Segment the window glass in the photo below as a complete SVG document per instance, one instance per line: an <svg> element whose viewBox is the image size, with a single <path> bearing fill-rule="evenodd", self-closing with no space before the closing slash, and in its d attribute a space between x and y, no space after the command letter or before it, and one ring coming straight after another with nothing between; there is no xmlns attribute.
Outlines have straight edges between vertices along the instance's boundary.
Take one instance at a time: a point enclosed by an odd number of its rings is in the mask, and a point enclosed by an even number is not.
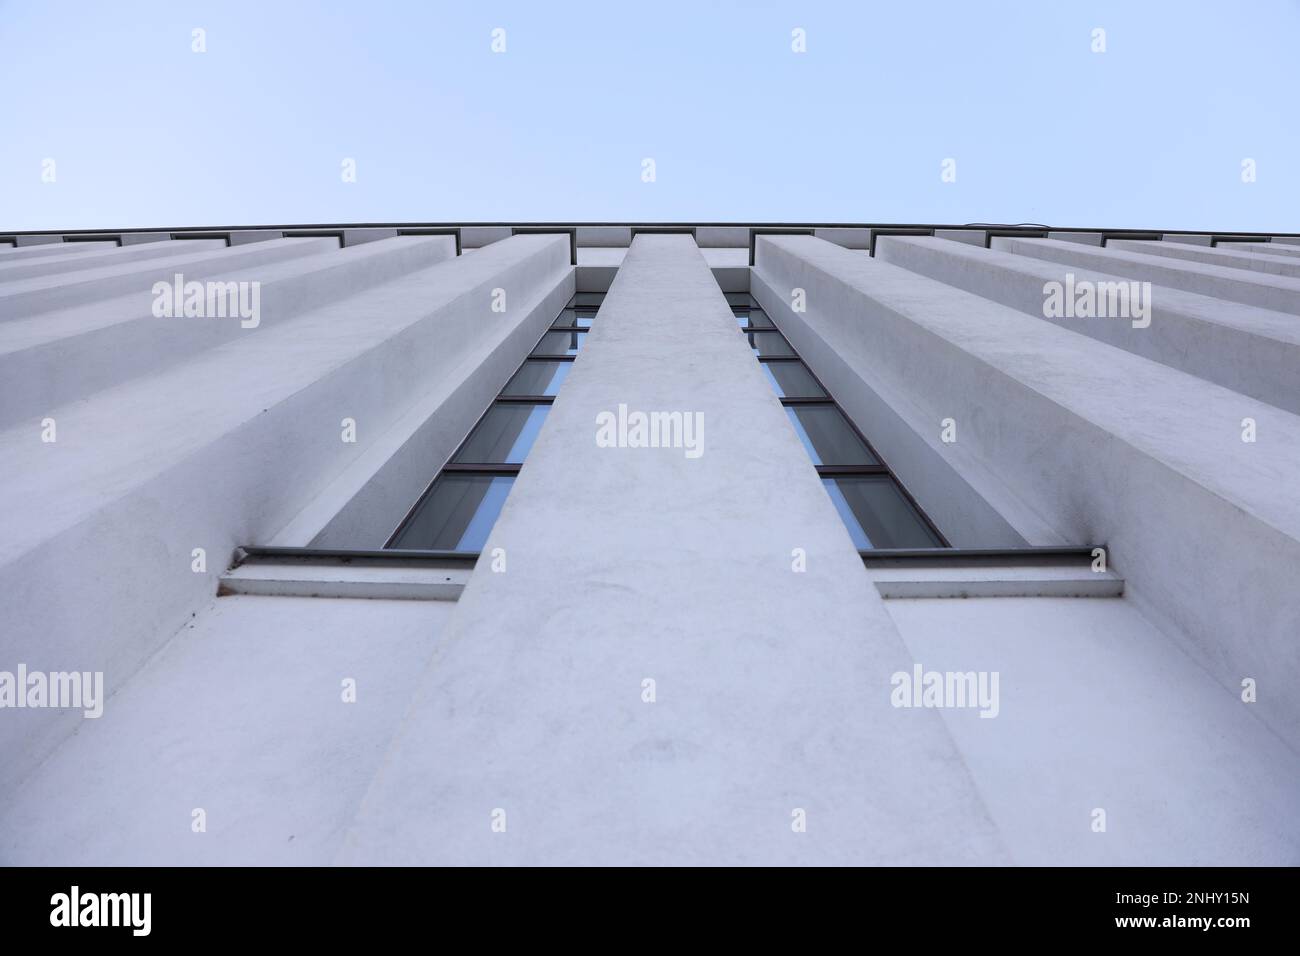
<svg viewBox="0 0 1300 956"><path fill-rule="evenodd" d="M561 360L529 360L524 363L507 384L501 394L507 396L555 396L572 367L573 362Z"/></svg>
<svg viewBox="0 0 1300 956"><path fill-rule="evenodd" d="M532 354L536 356L559 355L576 355L581 347L588 333L581 331L567 332L547 331L542 337Z"/></svg>
<svg viewBox="0 0 1300 956"><path fill-rule="evenodd" d="M605 294L601 293L579 293L571 300L533 350L533 356L523 362L501 391L501 399L490 406L451 459L459 468L441 472L385 547L399 549L481 551L515 480L512 474L494 474L521 465L539 434L553 398L572 369L572 361L557 356L576 356ZM539 401L510 401L505 399L536 397Z"/></svg>
<svg viewBox="0 0 1300 956"><path fill-rule="evenodd" d="M871 465L880 464L853 430L840 411L832 404L787 406L786 411L799 436L815 465L840 466Z"/></svg>
<svg viewBox="0 0 1300 956"><path fill-rule="evenodd" d="M796 354L783 336L776 332L747 332L750 346L758 356L792 357Z"/></svg>
<svg viewBox="0 0 1300 956"><path fill-rule="evenodd" d="M779 398L826 398L827 394L817 383L813 376L802 362L762 362L759 364Z"/></svg>
<svg viewBox="0 0 1300 956"><path fill-rule="evenodd" d="M588 328L592 326L596 310L586 309L565 308L552 324L552 328L568 328L573 327Z"/></svg>
<svg viewBox="0 0 1300 956"><path fill-rule="evenodd" d="M726 293L726 298L766 378L787 413L787 417L816 468L859 549L945 547L944 542L848 420L754 298L747 293Z"/></svg>
<svg viewBox="0 0 1300 956"><path fill-rule="evenodd" d="M494 464L509 463L515 464L522 463L537 436L551 406L547 404L513 403L498 403L493 405L476 426L452 460L457 463L471 464L484 463Z"/></svg>
<svg viewBox="0 0 1300 956"><path fill-rule="evenodd" d="M750 310L735 310L734 313L737 319L739 326L743 328L747 326L758 328L771 329L775 327L773 323L766 313L758 309Z"/></svg>
<svg viewBox="0 0 1300 956"><path fill-rule="evenodd" d="M914 508L888 476L874 476L823 478L823 482L844 521L857 548L863 550L878 548L927 548L940 547L941 543L925 524Z"/></svg>
<svg viewBox="0 0 1300 956"><path fill-rule="evenodd" d="M389 547L400 549L478 551L482 549L506 499L514 480L512 476L473 475L445 473L438 478Z"/></svg>

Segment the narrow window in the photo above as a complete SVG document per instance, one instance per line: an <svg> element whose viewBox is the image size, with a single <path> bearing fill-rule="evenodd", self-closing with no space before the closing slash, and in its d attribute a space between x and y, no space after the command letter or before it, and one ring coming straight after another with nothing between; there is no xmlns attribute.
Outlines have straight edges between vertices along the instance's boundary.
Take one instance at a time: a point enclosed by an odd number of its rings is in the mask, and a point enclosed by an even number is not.
<svg viewBox="0 0 1300 956"><path fill-rule="evenodd" d="M450 459L409 512L385 546L389 549L473 553L481 551L512 487L520 467L536 439L552 403L567 375L603 300L603 293L578 293L568 303Z"/></svg>
<svg viewBox="0 0 1300 956"><path fill-rule="evenodd" d="M785 408L789 419L859 550L947 547L947 542L911 499L870 444L852 424L755 299L747 293L726 294L742 334L746 335L770 385Z"/></svg>

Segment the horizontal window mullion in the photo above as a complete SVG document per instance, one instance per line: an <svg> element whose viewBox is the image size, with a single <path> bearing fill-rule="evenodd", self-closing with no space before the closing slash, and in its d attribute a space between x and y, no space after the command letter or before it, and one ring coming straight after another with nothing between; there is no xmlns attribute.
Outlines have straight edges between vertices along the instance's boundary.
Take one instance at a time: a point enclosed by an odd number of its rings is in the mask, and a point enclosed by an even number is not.
<svg viewBox="0 0 1300 956"><path fill-rule="evenodd" d="M476 473L488 475L517 475L521 467L521 463L459 463L449 462L442 468L440 473Z"/></svg>
<svg viewBox="0 0 1300 956"><path fill-rule="evenodd" d="M547 327L451 458L435 475L384 544L385 550L400 551L402 542L446 539L463 541L486 514L488 532L521 469L522 461L539 431L538 410L543 417L554 401L554 395L506 394L513 388L530 392L543 388L556 393L564 378L559 362L573 362L592 325L604 295L577 293L554 322L569 317L569 324ZM459 459L463 455L496 457L500 446L512 442L500 455L517 461L484 461ZM558 336L566 336L568 344L560 354L535 351L545 345L559 345ZM517 420L520 408L529 409L523 422ZM550 374L543 365L539 376L537 362L550 363ZM473 554L475 549L466 548L464 553ZM476 536L474 546L482 545Z"/></svg>
<svg viewBox="0 0 1300 956"><path fill-rule="evenodd" d="M754 326L751 316L758 313L771 322L771 317L760 307L742 308L729 296L735 318L745 320L739 329L746 336L758 362L766 366L776 366L780 363L796 363L803 373L792 370L778 373L769 368L765 371L813 462L819 478L827 485L853 484L853 479L873 479L873 484L889 486L900 497L904 509L919 522L919 533L934 540L939 547L948 547L947 540L902 484L800 356L798 351L778 327ZM851 534L869 541L862 517L845 498L845 490L840 488L836 506ZM819 464L826 456L856 458L848 442L837 439L834 433L846 429L873 463L858 462L851 465ZM772 354L759 346L760 341L783 343L790 354ZM819 435L823 444L831 445L825 453L818 447ZM818 407L834 409L834 413L814 412ZM767 340L755 340L757 333L768 333ZM843 421L844 429L834 426L832 420ZM788 397L786 391L805 392Z"/></svg>
<svg viewBox="0 0 1300 956"><path fill-rule="evenodd" d="M885 465L816 465L819 476L827 477L873 476L878 475L892 476L889 470Z"/></svg>

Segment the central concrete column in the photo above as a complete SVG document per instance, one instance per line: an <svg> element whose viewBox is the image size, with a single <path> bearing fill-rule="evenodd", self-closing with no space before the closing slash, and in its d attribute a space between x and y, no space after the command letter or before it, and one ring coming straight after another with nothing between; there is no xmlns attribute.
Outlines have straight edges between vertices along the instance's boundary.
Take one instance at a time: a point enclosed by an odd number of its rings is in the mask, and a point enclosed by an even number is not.
<svg viewBox="0 0 1300 956"><path fill-rule="evenodd" d="M340 862L478 864L992 863L1005 860L1002 845L941 720L932 710L892 708L890 676L913 665L825 490L751 352L699 250L688 235L637 236L516 484L341 853ZM674 412L704 425L696 447L602 447L597 422L624 413Z"/></svg>

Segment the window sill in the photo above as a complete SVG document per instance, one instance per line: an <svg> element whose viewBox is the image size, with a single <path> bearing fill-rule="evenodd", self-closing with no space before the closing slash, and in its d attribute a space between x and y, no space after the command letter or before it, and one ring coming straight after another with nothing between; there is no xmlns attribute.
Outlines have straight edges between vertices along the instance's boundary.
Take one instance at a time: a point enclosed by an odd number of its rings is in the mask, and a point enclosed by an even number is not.
<svg viewBox="0 0 1300 956"><path fill-rule="evenodd" d="M218 594L399 600L458 600L473 570L473 558L428 556L398 552L334 552L313 552L309 549L263 549L263 553L249 553L241 549L236 556L235 566L222 576Z"/></svg>

